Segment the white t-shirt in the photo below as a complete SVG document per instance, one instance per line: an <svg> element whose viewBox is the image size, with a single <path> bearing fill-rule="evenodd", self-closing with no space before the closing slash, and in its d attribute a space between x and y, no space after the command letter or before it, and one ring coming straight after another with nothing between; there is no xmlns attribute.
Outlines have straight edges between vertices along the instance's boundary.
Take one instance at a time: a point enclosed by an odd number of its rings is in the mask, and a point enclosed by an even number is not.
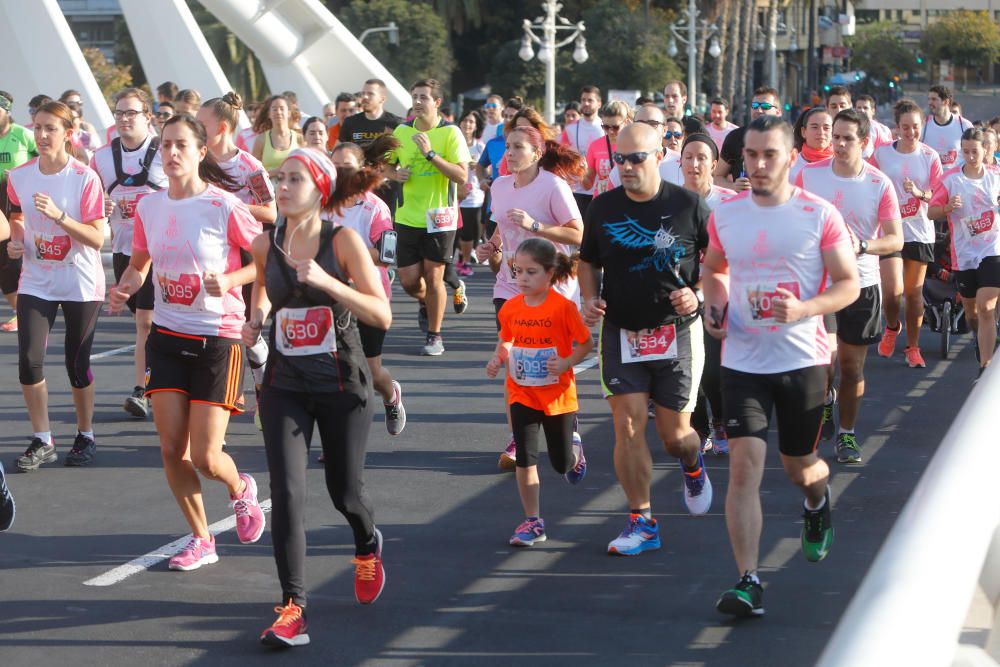
<svg viewBox="0 0 1000 667"><path fill-rule="evenodd" d="M109 219L112 235L112 252L130 255L132 248L133 224L136 202L144 196L167 186L167 178L163 172L161 156L158 149L155 154L149 167L147 184L139 187L128 186L124 183L116 183L117 177L115 169L112 146L109 144L98 150L91 161L91 167L99 176L105 189L114 186L108 195L116 204ZM122 145L122 169L125 174L137 174L141 172L141 166L153 138L151 134L136 150L126 151Z"/></svg>
<svg viewBox="0 0 1000 667"><path fill-rule="evenodd" d="M870 120L870 128L869 141L863 150L863 158L868 159L872 157L877 149L883 146L893 144L894 138L891 129L874 118Z"/></svg>
<svg viewBox="0 0 1000 667"><path fill-rule="evenodd" d="M773 319L772 302L778 286L794 293L803 301L814 297L825 289L827 277L822 251L851 243L843 218L835 208L820 198L796 188L790 200L777 207L761 207L754 202L750 192L744 192L720 204L712 213L709 222L709 248L721 252L728 263L730 279L728 314L721 366L742 372L762 374L780 373L812 366L830 364L831 356L822 316L818 315L789 324L779 324Z"/></svg>
<svg viewBox="0 0 1000 667"><path fill-rule="evenodd" d="M105 294L105 276L99 249L87 246L74 239L61 227L36 209L32 200L35 193L45 193L68 218L83 223L104 219L104 194L98 175L86 165L72 157L57 174L46 175L41 173L36 158L8 172L7 192L10 204L22 210L24 225L24 253L18 292L47 300L78 302L103 301Z"/></svg>
<svg viewBox="0 0 1000 667"><path fill-rule="evenodd" d="M219 166L232 178L241 185L241 189L233 194L246 205L265 205L275 201L275 191L271 180L262 163L250 153L239 148L236 153L230 160L218 162Z"/></svg>
<svg viewBox="0 0 1000 667"><path fill-rule="evenodd" d="M185 199L171 199L165 190L148 195L140 200L136 208L133 242L133 251L148 251L152 261L151 270L155 292L154 323L180 333L240 339L245 309L241 286L233 287L221 297L209 296L203 287L206 272L229 273L242 267L240 249L250 252L253 239L262 232L262 227L240 200L216 186L210 185L201 194Z"/></svg>
<svg viewBox="0 0 1000 667"><path fill-rule="evenodd" d="M737 195L736 191L716 185L713 182L711 191L705 199L710 209L713 210L718 207L718 205Z"/></svg>
<svg viewBox="0 0 1000 667"><path fill-rule="evenodd" d="M604 136L600 120L596 114L592 121L582 117L579 121L566 126L560 138L561 143L571 147L585 159L589 147L594 140ZM580 184L574 184L572 191L578 194L592 194L591 190L583 189Z"/></svg>
<svg viewBox="0 0 1000 667"><path fill-rule="evenodd" d="M956 167L944 173L941 184L932 197L930 206L943 206L956 194L961 196L962 206L948 214L951 242L952 269L967 270L978 268L984 258L1000 255L1000 236L997 229L997 209L1000 196L1000 174L997 170L985 168L982 179L971 179L965 175L961 167Z"/></svg>
<svg viewBox="0 0 1000 667"><path fill-rule="evenodd" d="M494 124L487 121L485 125L482 137L482 142L484 143L498 136L503 125L502 121Z"/></svg>
<svg viewBox="0 0 1000 667"><path fill-rule="evenodd" d="M492 206L501 238L504 261L496 276L493 297L507 300L521 293L511 272L511 265L517 248L524 240L538 236L508 221L507 212L511 209L521 209L541 224L561 226L572 220L581 220L581 214L568 184L563 179L541 168L537 177L527 186L514 188L514 175L500 176L491 185ZM576 278L570 279L555 286L556 290L565 297L578 303L578 284ZM570 256L575 248L565 244L555 243L558 251Z"/></svg>
<svg viewBox="0 0 1000 667"><path fill-rule="evenodd" d="M376 247L385 231L392 230L393 226L391 213L386 203L380 198L369 191L357 200L354 206L342 208L340 215L331 215L330 219L336 224L350 228L360 235L368 248L372 249ZM389 281L387 267L378 266L382 285L385 291L387 298L391 298L391 286Z"/></svg>
<svg viewBox="0 0 1000 667"><path fill-rule="evenodd" d="M474 140L469 149L472 161L468 170L468 179L465 186L467 194L459 203L461 208L477 208L483 205L485 201L485 193L480 187L479 179L476 174L475 166L479 161L484 149L485 145L481 140Z"/></svg>
<svg viewBox="0 0 1000 667"><path fill-rule="evenodd" d="M799 175L796 185L830 202L842 215L850 231L860 240L870 240L880 237L882 222L901 219L897 195L889 178L869 163L863 161L860 173L852 178L841 178L832 171L833 157L804 166ZM879 257L871 254L866 254L858 257L859 280L861 288L880 284Z"/></svg>
<svg viewBox="0 0 1000 667"><path fill-rule="evenodd" d="M953 115L950 121L946 125L941 125L931 116L924 127L922 141L936 151L939 155L943 169L947 170L952 167L960 165L964 162L961 153L961 137L965 130L969 129L973 126L968 120L960 116Z"/></svg>
<svg viewBox="0 0 1000 667"><path fill-rule="evenodd" d="M734 130L740 127L726 120L722 129L717 128L714 123L709 123L707 126L707 130L709 135L715 142L719 150L721 150L722 145L727 135Z"/></svg>
<svg viewBox="0 0 1000 667"><path fill-rule="evenodd" d="M891 179L899 201L903 227L904 242L915 242L929 244L935 243L935 232L933 223L927 215L928 205L925 201L919 200L905 191L903 185L904 180L910 178L921 192L933 192L939 187L943 173L939 156L933 149L923 143L918 143L916 150L911 153L900 153L893 144L882 146L876 149L871 162Z"/></svg>

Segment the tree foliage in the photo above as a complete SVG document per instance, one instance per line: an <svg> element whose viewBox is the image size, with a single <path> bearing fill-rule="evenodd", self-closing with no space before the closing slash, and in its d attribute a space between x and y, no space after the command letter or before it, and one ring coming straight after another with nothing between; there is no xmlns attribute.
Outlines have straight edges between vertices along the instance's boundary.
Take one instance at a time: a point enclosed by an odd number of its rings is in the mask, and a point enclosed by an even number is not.
<svg viewBox="0 0 1000 667"><path fill-rule="evenodd" d="M103 95L110 105L114 96L123 89L132 86L133 81L130 68L127 66L110 64L100 49L95 48L83 48L83 54L101 90Z"/></svg>
<svg viewBox="0 0 1000 667"><path fill-rule="evenodd" d="M898 25L891 22L879 22L858 26L855 36L847 38L847 45L851 50L851 60L853 69L865 71L869 77L884 82L895 76L903 76L917 71L918 66L911 50L904 46Z"/></svg>
<svg viewBox="0 0 1000 667"><path fill-rule="evenodd" d="M393 20L399 28L399 46L389 45L387 33L376 33L366 38L365 46L395 77L401 84L407 87L417 80L423 78L436 78L448 89L455 65L449 45L449 35L443 18L436 13L431 5L407 0L354 0L337 15L356 36L368 28L383 26Z"/></svg>
<svg viewBox="0 0 1000 667"><path fill-rule="evenodd" d="M956 64L969 67L995 62L1000 56L1000 32L986 12L976 12L964 10L951 11L940 20L928 27L921 40L921 47L932 60L949 60Z"/></svg>
<svg viewBox="0 0 1000 667"><path fill-rule="evenodd" d="M246 100L262 100L269 94L269 89L259 61L250 49L229 30L227 26L220 21L196 0L187 0L193 16L201 29L209 46L233 89Z"/></svg>

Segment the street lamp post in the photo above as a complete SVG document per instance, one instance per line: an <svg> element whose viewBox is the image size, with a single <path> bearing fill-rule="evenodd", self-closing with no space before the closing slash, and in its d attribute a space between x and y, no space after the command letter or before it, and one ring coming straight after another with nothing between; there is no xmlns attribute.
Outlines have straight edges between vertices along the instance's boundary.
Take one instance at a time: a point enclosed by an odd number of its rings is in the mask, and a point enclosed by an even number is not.
<svg viewBox="0 0 1000 667"><path fill-rule="evenodd" d="M387 37L390 45L397 46L399 43L399 30L397 25L394 21L390 21L387 25L379 27L369 28L362 32L358 38L359 42L363 44L366 37L373 33L384 32L388 33Z"/></svg>
<svg viewBox="0 0 1000 667"><path fill-rule="evenodd" d="M674 40L679 41L687 46L688 64L688 99L692 112L696 109L697 99L697 50L700 45L711 39L708 51L711 57L718 58L721 54L721 49L715 36L718 29L714 24L710 24L704 19L699 20L700 11L697 9L695 0L689 0L688 5L681 20L671 25L670 29L673 36L668 47L668 55L674 57L678 51Z"/></svg>
<svg viewBox="0 0 1000 667"><path fill-rule="evenodd" d="M547 123L552 124L555 119L555 71L557 50L575 40L573 56L574 61L581 64L587 61L589 57L586 47L586 41L583 35L585 28L583 21L574 24L557 14L562 8L562 4L553 0L545 0L542 4L546 16L536 18L534 22L527 19L523 21L524 34L518 56L529 62L535 55L532 46L532 42L539 44L538 59L546 65L545 100L545 118ZM559 30L573 32L560 42L555 41ZM536 34L536 30L541 32L541 37Z"/></svg>

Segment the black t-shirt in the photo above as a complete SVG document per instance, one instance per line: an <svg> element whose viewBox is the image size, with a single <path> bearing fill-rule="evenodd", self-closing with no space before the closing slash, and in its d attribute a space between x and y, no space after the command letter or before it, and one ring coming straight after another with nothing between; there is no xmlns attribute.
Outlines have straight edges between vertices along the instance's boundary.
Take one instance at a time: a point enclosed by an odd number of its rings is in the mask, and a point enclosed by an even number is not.
<svg viewBox="0 0 1000 667"><path fill-rule="evenodd" d="M745 126L735 129L727 134L720 150L720 159L727 163L730 168L730 177L734 182L744 170L743 152L745 132L747 128Z"/></svg>
<svg viewBox="0 0 1000 667"><path fill-rule="evenodd" d="M670 293L685 286L693 288L699 279L699 255L708 244L707 228L710 211L706 202L696 194L664 181L656 196L647 202L634 202L620 186L595 198L587 209L579 258L604 271L601 296L607 302L606 317L617 326L632 331L688 319L677 315L670 301Z"/></svg>
<svg viewBox="0 0 1000 667"><path fill-rule="evenodd" d="M385 111L377 120L369 120L363 112L345 118L341 123L341 128L339 134L339 142L352 142L364 147L373 141L380 135L387 131L391 133L403 120L389 112Z"/></svg>

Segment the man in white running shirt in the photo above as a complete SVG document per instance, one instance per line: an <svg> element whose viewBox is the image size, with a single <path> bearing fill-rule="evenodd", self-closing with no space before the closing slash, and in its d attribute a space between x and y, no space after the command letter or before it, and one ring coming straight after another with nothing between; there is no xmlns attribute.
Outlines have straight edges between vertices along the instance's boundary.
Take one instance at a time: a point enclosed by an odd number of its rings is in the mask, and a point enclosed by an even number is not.
<svg viewBox="0 0 1000 667"><path fill-rule="evenodd" d="M869 139L870 127L867 116L851 108L838 113L834 120L832 133L834 154L832 158L805 166L798 176L796 185L827 200L842 214L854 239L861 291L857 300L837 313L838 361L841 377L839 395L839 429L836 446L838 463L861 463L860 448L854 430L864 390L864 366L868 347L881 339L881 305L879 256L901 251L903 241L901 217L897 195L890 179L876 168L862 159L862 152Z"/></svg>
<svg viewBox="0 0 1000 667"><path fill-rule="evenodd" d="M924 129L922 141L938 152L941 160L942 167L945 171L961 164L961 138L963 133L973 125L967 120L952 113L951 104L953 100L953 94L947 86L932 86L929 91L928 98L929 117Z"/></svg>
<svg viewBox="0 0 1000 667"><path fill-rule="evenodd" d="M816 453L830 356L822 315L840 310L856 299L859 293L857 271L847 229L839 212L831 204L788 183L788 172L794 157L791 125L777 117L759 117L748 126L744 142L744 162L752 189L718 205L709 220L709 243L704 262L705 327L712 336L725 340L721 359L723 396L731 455L729 486L726 501L726 522L741 581L721 595L716 607L720 612L742 617L763 616L762 589L757 573L763 519L759 493L764 470L771 409L776 412L782 465L791 481L803 491L804 504L801 546L807 560L815 562L825 558L833 542L828 466Z"/></svg>

